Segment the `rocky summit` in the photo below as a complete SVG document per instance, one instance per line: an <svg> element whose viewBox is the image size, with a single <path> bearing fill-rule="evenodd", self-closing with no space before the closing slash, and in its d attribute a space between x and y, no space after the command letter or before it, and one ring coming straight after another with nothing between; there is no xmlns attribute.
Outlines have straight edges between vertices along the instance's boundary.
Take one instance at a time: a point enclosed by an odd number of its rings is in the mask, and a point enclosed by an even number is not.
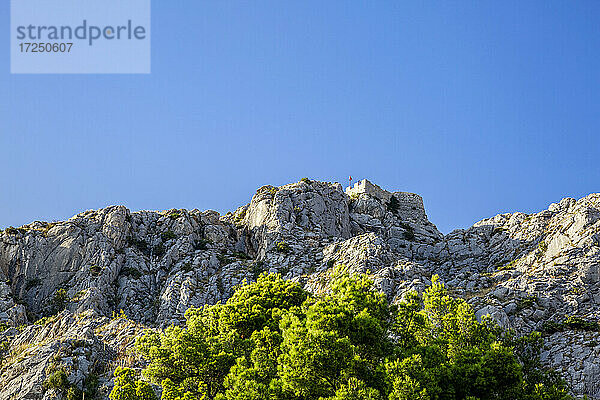
<svg viewBox="0 0 600 400"><path fill-rule="evenodd" d="M408 290L424 290L436 273L454 295L468 299L479 317L489 314L502 326L523 334L536 330L544 333L543 363L556 368L571 385L575 394L600 400L600 193L577 200L568 197L536 214L500 214L444 236L428 219L420 196L411 193L389 192L364 179L345 191L341 184L306 180L278 187L262 186L249 203L223 216L214 211L180 210L131 212L121 205L81 213L64 222L36 222L17 228L10 227L0 232L0 349L2 356L0 376L0 399L49 399L61 397L58 392L43 385L51 371L61 368L67 372L69 383L82 389L90 385L98 386L98 398L107 398L113 385L112 374L117 366L142 367L144 362L131 350L136 338L147 328L161 328L183 322L187 308L226 300L239 283L255 280L264 270L297 281L313 292L326 291L330 272L340 264L355 272L369 273L391 302L399 302Z"/></svg>

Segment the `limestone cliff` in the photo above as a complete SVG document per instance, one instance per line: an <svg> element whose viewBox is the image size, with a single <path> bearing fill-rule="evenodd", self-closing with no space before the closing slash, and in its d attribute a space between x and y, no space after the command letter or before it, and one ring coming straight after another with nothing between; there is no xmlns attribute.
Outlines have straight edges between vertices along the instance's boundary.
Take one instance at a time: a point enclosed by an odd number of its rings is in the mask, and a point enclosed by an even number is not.
<svg viewBox="0 0 600 400"><path fill-rule="evenodd" d="M4 359L0 373L0 399L53 399L57 394L41 385L53 368L65 368L71 383L80 387L98 382L101 398L110 392L112 371L119 365L141 366L141 361L127 351L144 327L161 327L182 322L185 309L226 299L238 283L255 279L262 271L277 272L317 292L326 289L328 275L334 266L342 263L353 271L370 273L390 301L399 302L406 290L425 288L433 274L439 274L455 295L468 298L480 315L490 314L502 325L523 333L536 329L545 332L544 362L557 368L572 385L576 393L600 399L600 333L596 330L582 330L577 322L596 322L600 317L600 194L593 194L579 200L565 199L536 214L503 214L478 222L471 228L442 235L428 219L420 196L411 193L389 192L365 180L344 191L340 184L305 180L279 187L265 186L259 189L248 204L222 217L214 211L180 210L131 212L120 205L82 213L62 223L35 222L19 228L6 228L0 235L0 341Z"/></svg>

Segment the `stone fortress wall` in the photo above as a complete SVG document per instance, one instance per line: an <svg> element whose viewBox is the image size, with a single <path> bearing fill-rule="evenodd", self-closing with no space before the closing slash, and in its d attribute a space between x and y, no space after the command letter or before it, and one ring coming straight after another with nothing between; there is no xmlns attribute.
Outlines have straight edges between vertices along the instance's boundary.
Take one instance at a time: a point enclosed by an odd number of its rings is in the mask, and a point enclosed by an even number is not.
<svg viewBox="0 0 600 400"><path fill-rule="evenodd" d="M427 218L424 207L422 197L416 194L407 192L390 192L385 190L365 179L364 179L355 183L354 186L346 188L345 193L349 196L356 196L364 193L381 200L385 203L389 202L392 195L399 201L400 205L398 213L403 219L426 220Z"/></svg>

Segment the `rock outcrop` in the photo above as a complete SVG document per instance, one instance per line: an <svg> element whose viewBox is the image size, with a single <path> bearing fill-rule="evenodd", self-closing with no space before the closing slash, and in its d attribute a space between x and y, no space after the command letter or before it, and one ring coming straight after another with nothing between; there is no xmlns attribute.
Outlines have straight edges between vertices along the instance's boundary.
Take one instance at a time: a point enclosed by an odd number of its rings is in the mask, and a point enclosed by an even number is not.
<svg viewBox="0 0 600 400"><path fill-rule="evenodd" d="M398 302L409 289L423 290L437 273L455 295L467 298L480 316L490 314L501 325L524 334L536 329L545 332L544 362L558 369L573 386L575 393L600 400L600 333L597 326L600 315L600 194L592 194L580 200L565 199L536 214L503 214L478 222L471 228L442 235L428 219L420 196L411 193L389 192L365 180L344 191L340 184L305 180L279 187L265 186L258 190L249 204L223 216L213 211L181 210L131 212L121 205L82 213L64 222L36 222L17 228L6 228L0 236L0 340L4 359L0 373L0 399L50 399L58 395L42 385L50 374L63 370L74 387L97 386L101 397L110 393L112 372L118 365L141 366L140 361L128 349L145 327L158 328L181 323L187 308L227 300L236 285L253 280L263 271L276 272L316 292L327 290L327 278L335 266L343 264L352 271L369 273L390 301Z"/></svg>

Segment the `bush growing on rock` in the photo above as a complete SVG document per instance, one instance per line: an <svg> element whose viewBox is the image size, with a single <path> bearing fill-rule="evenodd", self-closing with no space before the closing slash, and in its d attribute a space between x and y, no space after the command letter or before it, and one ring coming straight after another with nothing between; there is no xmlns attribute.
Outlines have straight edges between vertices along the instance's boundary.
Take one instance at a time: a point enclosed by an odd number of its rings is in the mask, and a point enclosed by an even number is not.
<svg viewBox="0 0 600 400"><path fill-rule="evenodd" d="M69 297L67 291L63 288L59 288L55 293L52 299L51 304L51 310L52 314L56 314L64 310L69 302Z"/></svg>
<svg viewBox="0 0 600 400"><path fill-rule="evenodd" d="M27 231L23 228L15 228L11 226L4 230L5 233L9 235L16 235L25 233Z"/></svg>
<svg viewBox="0 0 600 400"><path fill-rule="evenodd" d="M164 255L166 251L166 249L163 243L159 243L153 247L152 252L155 257L160 257Z"/></svg>
<svg viewBox="0 0 600 400"><path fill-rule="evenodd" d="M277 242L275 247L278 252L283 253L288 253L290 250L290 246L284 241L280 241L282 242Z"/></svg>
<svg viewBox="0 0 600 400"><path fill-rule="evenodd" d="M177 236L173 231L169 230L167 231L162 233L161 236L162 241L165 242L172 239L176 239L177 237Z"/></svg>
<svg viewBox="0 0 600 400"><path fill-rule="evenodd" d="M397 198L393 195L392 195L386 205L387 210L395 214L399 211L400 205L400 203Z"/></svg>
<svg viewBox="0 0 600 400"><path fill-rule="evenodd" d="M69 382L67 375L63 369L59 369L49 374L47 378L44 382L43 387L45 390L54 389L62 395L65 400L79 400L83 398L84 392L74 385Z"/></svg>
<svg viewBox="0 0 600 400"><path fill-rule="evenodd" d="M90 273L94 276L97 276L101 274L102 268L95 264L93 266L92 264L89 268Z"/></svg>
<svg viewBox="0 0 600 400"><path fill-rule="evenodd" d="M194 250L206 250L208 249L208 245L211 244L211 241L207 239L198 239L194 244Z"/></svg>
<svg viewBox="0 0 600 400"><path fill-rule="evenodd" d="M182 214L178 211L174 211L168 214L169 218L174 219L172 220L178 219L181 215Z"/></svg>
<svg viewBox="0 0 600 400"><path fill-rule="evenodd" d="M563 321L559 323L552 321L545 322L543 328L545 332L551 334L568 330L572 330L593 331L597 332L600 331L600 325L598 321L592 320L587 320L583 318L574 316L567 316Z"/></svg>
<svg viewBox="0 0 600 400"><path fill-rule="evenodd" d="M411 225L407 223L401 222L400 225L405 231L404 234L405 239L409 241L413 241L415 238L414 229Z"/></svg>
<svg viewBox="0 0 600 400"><path fill-rule="evenodd" d="M237 225L241 225L243 222L246 215L247 209L245 208L235 215L234 219L234 223Z"/></svg>
<svg viewBox="0 0 600 400"><path fill-rule="evenodd" d="M26 282L25 286L25 290L28 290L41 285L42 283L41 279L37 278L32 278L34 279L28 279Z"/></svg>
<svg viewBox="0 0 600 400"><path fill-rule="evenodd" d="M478 322L470 305L463 300L451 298L435 276L431 286L422 294L410 292L398 306L389 305L384 295L376 291L368 276L352 276L337 269L330 282L330 291L320 295L311 295L297 283L283 280L279 275L261 274L255 283L242 285L226 303L187 310L185 327L171 326L162 332L148 331L136 344L137 351L150 362L141 375L147 380L162 387L162 399L176 400L199 399L236 400L290 399L295 400L409 400L491 399L570 400L565 383L539 366L540 336L516 339L502 330L488 318ZM135 388L149 386L126 371L118 370L111 400L139 398Z"/></svg>
<svg viewBox="0 0 600 400"><path fill-rule="evenodd" d="M70 386L66 373L61 368L49 374L44 383L44 388L49 389L63 390L67 390Z"/></svg>
<svg viewBox="0 0 600 400"><path fill-rule="evenodd" d="M132 369L128 368L119 367L114 371L115 381L115 386L109 396L110 400L156 400L156 396L150 384L144 381L139 380L135 381L135 375Z"/></svg>

